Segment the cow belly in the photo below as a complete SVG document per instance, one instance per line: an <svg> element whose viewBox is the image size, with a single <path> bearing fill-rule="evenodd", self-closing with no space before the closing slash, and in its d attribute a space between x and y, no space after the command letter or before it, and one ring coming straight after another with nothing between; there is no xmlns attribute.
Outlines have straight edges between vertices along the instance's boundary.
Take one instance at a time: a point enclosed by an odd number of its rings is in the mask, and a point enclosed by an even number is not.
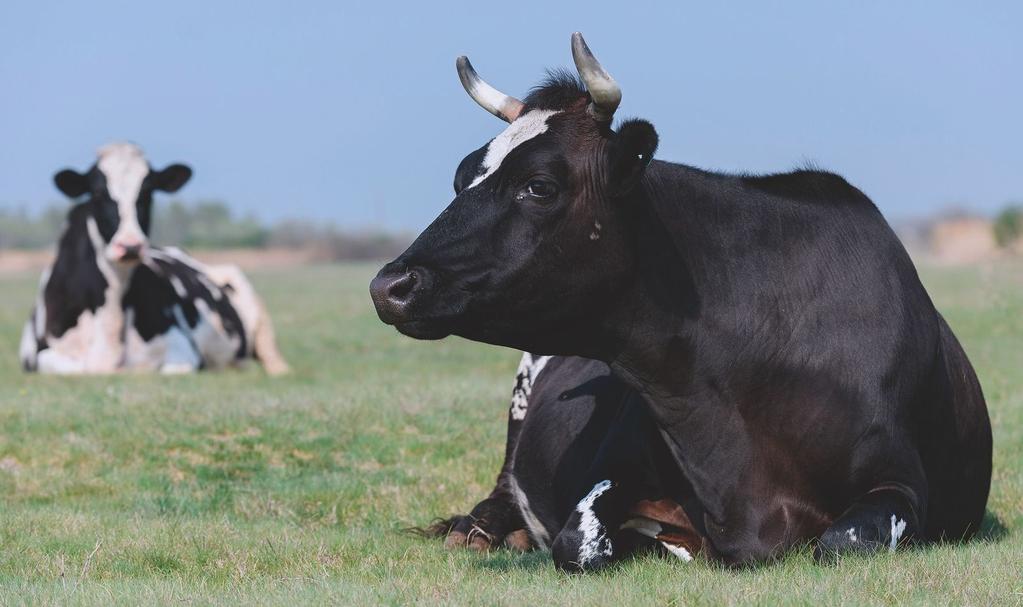
<svg viewBox="0 0 1023 607"><path fill-rule="evenodd" d="M125 368L134 371L159 371L167 373L174 373L194 371L200 367L200 358L187 335L176 326L172 326L167 332L155 336L145 341L134 328L129 329L126 336L126 349Z"/></svg>

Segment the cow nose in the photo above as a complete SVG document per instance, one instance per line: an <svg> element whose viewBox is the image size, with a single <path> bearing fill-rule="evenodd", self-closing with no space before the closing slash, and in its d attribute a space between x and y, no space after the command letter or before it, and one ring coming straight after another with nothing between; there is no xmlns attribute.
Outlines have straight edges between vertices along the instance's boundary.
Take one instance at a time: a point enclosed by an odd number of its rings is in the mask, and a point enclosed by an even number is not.
<svg viewBox="0 0 1023 607"><path fill-rule="evenodd" d="M388 324L394 324L407 320L411 304L415 296L416 287L421 284L421 270L413 268L405 268L398 271L390 271L385 267L370 283L371 296L379 316L382 321Z"/></svg>
<svg viewBox="0 0 1023 607"><path fill-rule="evenodd" d="M136 261L140 259L142 251L142 244L123 245L123 252L121 259L125 261Z"/></svg>

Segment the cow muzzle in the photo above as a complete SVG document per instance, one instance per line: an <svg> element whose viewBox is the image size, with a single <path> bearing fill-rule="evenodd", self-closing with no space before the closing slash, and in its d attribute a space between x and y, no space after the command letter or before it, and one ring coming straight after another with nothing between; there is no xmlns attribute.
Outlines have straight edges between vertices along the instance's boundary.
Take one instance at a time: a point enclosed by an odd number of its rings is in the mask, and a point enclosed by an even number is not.
<svg viewBox="0 0 1023 607"><path fill-rule="evenodd" d="M140 261L145 251L146 245L141 241L133 240L131 241L114 241L108 247L108 257L113 261L128 264L136 263Z"/></svg>
<svg viewBox="0 0 1023 607"><path fill-rule="evenodd" d="M370 294L379 317L384 323L395 326L402 334L418 339L440 339L450 334L449 314L432 314L427 311L435 294L432 289L433 277L431 273L423 268L410 266L397 262L393 262L383 268L370 283Z"/></svg>
<svg viewBox="0 0 1023 607"><path fill-rule="evenodd" d="M370 282L370 292L374 305L381 320L387 324L394 325L408 321L410 317L410 309L416 297L416 291L421 282L421 271L413 268L404 268L394 271L388 266L381 270L375 278Z"/></svg>

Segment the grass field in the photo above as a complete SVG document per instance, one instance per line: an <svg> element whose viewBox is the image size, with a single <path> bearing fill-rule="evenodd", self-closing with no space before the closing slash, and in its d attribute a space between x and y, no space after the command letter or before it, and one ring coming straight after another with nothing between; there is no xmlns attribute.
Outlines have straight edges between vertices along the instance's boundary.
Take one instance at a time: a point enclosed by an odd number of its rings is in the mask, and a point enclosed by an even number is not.
<svg viewBox="0 0 1023 607"><path fill-rule="evenodd" d="M404 535L400 529L469 508L489 490L502 458L506 407L518 354L455 339L420 344L379 323L366 294L373 265L271 270L251 274L275 316L282 348L296 372L273 381L253 367L237 373L170 378L150 376L59 378L23 375L15 362L18 337L35 290L35 275L0 276L0 480L0 604L37 603L340 604L675 604L1020 604L1023 600L1023 263L924 271L924 280L976 366L988 400L995 431L995 475L983 538L967 545L931 547L871 558L846 559L835 567L819 567L802 552L773 565L740 572L643 556L600 574L573 577L555 572L547 554L498 551L485 555L445 551L439 543Z"/></svg>

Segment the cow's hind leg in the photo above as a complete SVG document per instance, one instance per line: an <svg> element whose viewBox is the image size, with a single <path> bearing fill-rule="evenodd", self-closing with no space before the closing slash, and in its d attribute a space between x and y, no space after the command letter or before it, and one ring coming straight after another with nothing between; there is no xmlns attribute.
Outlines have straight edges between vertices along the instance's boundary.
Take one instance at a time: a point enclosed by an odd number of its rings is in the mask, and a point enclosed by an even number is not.
<svg viewBox="0 0 1023 607"><path fill-rule="evenodd" d="M819 560L827 562L832 561L842 554L859 553L873 553L885 550L893 551L900 545L913 540L920 530L914 491L900 484L881 485L869 492L844 512L823 534L815 547L815 555Z"/></svg>

